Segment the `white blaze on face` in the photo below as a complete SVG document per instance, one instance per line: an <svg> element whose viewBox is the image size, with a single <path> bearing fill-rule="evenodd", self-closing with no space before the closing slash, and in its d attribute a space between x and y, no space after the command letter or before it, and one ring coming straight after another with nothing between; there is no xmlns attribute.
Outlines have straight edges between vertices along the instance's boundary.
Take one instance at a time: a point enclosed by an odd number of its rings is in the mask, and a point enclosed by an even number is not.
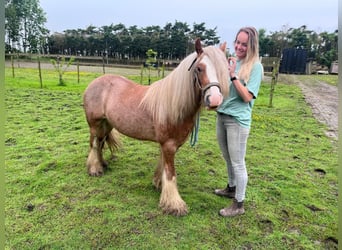
<svg viewBox="0 0 342 250"><path fill-rule="evenodd" d="M219 88L216 86L211 86L206 92L204 98L205 104L209 109L218 107L222 102L223 101L223 97L221 93ZM208 84L213 83L219 83L216 72L214 66L207 56L205 56L202 60L203 63L206 64L206 71L209 82Z"/></svg>

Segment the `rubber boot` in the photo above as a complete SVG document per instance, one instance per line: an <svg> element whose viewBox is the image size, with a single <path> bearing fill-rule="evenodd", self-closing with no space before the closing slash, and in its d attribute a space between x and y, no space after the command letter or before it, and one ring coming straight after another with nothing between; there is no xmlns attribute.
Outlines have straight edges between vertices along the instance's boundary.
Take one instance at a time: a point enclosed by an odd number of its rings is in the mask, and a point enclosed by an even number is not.
<svg viewBox="0 0 342 250"><path fill-rule="evenodd" d="M235 186L233 187L229 187L229 184L227 184L227 187L223 189L215 189L214 193L219 196L222 196L230 198L235 198L236 187Z"/></svg>
<svg viewBox="0 0 342 250"><path fill-rule="evenodd" d="M239 202L235 199L234 198L232 205L230 207L224 208L219 211L219 214L224 217L232 217L243 214L245 213L244 206L244 202Z"/></svg>

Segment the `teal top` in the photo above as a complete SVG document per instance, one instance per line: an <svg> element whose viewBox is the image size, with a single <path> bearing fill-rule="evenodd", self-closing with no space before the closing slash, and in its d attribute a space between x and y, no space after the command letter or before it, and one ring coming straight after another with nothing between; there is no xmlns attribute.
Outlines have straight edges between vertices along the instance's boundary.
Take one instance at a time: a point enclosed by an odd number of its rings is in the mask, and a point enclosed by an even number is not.
<svg viewBox="0 0 342 250"><path fill-rule="evenodd" d="M250 76L248 83L245 83L243 79L239 79L240 83L247 87L248 91L253 95L253 99L249 103L244 102L237 92L235 86L230 81L229 93L228 97L223 100L222 104L218 107L217 112L232 116L241 126L246 128L250 128L251 124L251 118L252 110L254 102L257 97L262 79L263 75L263 67L260 62L256 62L253 66L251 71ZM241 65L241 61L237 61L236 70L236 74L239 70Z"/></svg>

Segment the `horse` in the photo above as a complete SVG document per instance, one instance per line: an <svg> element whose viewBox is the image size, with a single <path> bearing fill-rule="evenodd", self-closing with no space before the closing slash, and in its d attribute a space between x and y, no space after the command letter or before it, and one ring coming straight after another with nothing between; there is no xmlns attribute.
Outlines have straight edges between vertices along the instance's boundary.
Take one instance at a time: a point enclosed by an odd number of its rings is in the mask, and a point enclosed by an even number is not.
<svg viewBox="0 0 342 250"><path fill-rule="evenodd" d="M176 152L186 141L194 126L196 118L204 105L210 110L215 110L220 104L224 97L228 95L228 65L225 52L226 48L226 42L218 46L203 46L198 38L195 42L195 50L181 61L179 65L164 78L157 81L148 86L138 84L120 75L103 75L90 82L83 95L83 105L90 133L90 149L86 164L89 176L101 176L108 163L103 159L102 151L106 142L112 153L120 146L118 135L120 133L132 138L157 142L160 146L160 158L155 171L153 179L154 186L161 191L159 205L163 213L178 216L182 216L188 214L188 208L178 192L176 172L174 162Z"/></svg>

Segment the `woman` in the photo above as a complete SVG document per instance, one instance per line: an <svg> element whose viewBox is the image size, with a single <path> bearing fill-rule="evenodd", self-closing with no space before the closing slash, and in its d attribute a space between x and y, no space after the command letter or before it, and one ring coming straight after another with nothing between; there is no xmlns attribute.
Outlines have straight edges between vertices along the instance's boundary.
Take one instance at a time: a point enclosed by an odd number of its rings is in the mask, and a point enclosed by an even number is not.
<svg viewBox="0 0 342 250"><path fill-rule="evenodd" d="M251 123L251 117L254 100L256 99L263 76L263 67L259 59L259 48L258 33L254 27L244 27L239 30L236 36L234 43L236 58L232 57L228 57L228 65L231 83L229 95L217 109L217 137L220 149L227 166L228 176L228 183L226 188L222 189L216 189L215 194L228 197L233 199L232 205L222 209L218 212L222 216L236 216L244 213L244 202L248 178L245 160L245 156L247 144Z"/></svg>

